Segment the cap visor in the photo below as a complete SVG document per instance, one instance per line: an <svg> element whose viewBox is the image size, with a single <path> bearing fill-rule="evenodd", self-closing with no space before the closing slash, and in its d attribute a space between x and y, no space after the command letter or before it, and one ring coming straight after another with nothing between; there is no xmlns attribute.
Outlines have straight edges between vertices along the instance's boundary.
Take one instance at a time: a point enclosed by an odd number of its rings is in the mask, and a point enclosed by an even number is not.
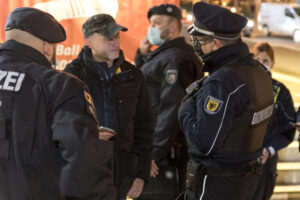
<svg viewBox="0 0 300 200"><path fill-rule="evenodd" d="M198 33L194 27L194 25L190 25L192 26L189 26L187 30L190 35L199 36L205 36L205 34L203 34L199 32Z"/></svg>
<svg viewBox="0 0 300 200"><path fill-rule="evenodd" d="M128 28L125 27L117 24L121 29L119 30L124 32L128 31Z"/></svg>
<svg viewBox="0 0 300 200"><path fill-rule="evenodd" d="M106 29L104 33L102 35L108 38L113 38L121 31L125 31L129 30L127 28L117 24L114 23L110 25L111 26L106 27Z"/></svg>

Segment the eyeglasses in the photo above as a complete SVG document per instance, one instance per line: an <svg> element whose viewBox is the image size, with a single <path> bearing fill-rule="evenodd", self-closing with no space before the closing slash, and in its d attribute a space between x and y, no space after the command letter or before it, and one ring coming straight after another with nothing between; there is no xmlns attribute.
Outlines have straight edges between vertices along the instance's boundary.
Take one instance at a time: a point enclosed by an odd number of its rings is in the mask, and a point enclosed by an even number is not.
<svg viewBox="0 0 300 200"><path fill-rule="evenodd" d="M200 45L204 45L208 44L213 41L213 37L202 37L200 40L200 38L196 36L192 36L191 42L195 45L198 43L202 44Z"/></svg>

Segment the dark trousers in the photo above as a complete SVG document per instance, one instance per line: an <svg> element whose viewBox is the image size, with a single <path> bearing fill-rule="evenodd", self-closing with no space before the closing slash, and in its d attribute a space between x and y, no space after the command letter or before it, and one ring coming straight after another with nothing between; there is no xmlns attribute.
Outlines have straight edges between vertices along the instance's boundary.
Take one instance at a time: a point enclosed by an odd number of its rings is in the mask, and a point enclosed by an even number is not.
<svg viewBox="0 0 300 200"><path fill-rule="evenodd" d="M243 176L216 176L200 175L197 186L197 190L195 193L190 191L187 192L187 195L181 197L180 199L189 200L252 200L253 198L257 183L258 177L257 175Z"/></svg>
<svg viewBox="0 0 300 200"><path fill-rule="evenodd" d="M186 168L187 162L182 162L176 166L171 165L167 165L159 166L159 175L155 178L150 178L148 182L146 183L145 184L144 189L141 195L138 199L139 200L174 200L179 193L185 189L186 174L187 170Z"/></svg>
<svg viewBox="0 0 300 200"><path fill-rule="evenodd" d="M177 169L173 166L158 166L159 168L159 175L155 178L150 178L148 182L145 184L144 189L141 195L138 199L139 200L174 200L177 195L178 191L178 186Z"/></svg>
<svg viewBox="0 0 300 200"><path fill-rule="evenodd" d="M263 168L263 172L261 176L259 178L257 186L253 200L269 200L271 197L276 184L277 173L277 169L276 167L278 159L278 155L276 153L274 156L268 159Z"/></svg>

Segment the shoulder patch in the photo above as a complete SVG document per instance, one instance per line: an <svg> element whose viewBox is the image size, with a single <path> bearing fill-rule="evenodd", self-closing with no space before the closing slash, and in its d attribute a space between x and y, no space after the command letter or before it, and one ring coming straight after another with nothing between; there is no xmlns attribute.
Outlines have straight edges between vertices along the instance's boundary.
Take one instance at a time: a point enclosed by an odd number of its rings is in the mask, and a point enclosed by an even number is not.
<svg viewBox="0 0 300 200"><path fill-rule="evenodd" d="M168 71L167 69L166 76L166 81L170 84L174 84L177 80L178 74L178 70L174 69L169 69Z"/></svg>
<svg viewBox="0 0 300 200"><path fill-rule="evenodd" d="M91 96L88 92L84 90L84 95L86 100L89 104L93 105L93 102Z"/></svg>
<svg viewBox="0 0 300 200"><path fill-rule="evenodd" d="M97 120L97 118L95 109L91 95L89 94L90 93L84 90L84 94L86 102L86 109L88 114L95 118L96 122Z"/></svg>
<svg viewBox="0 0 300 200"><path fill-rule="evenodd" d="M220 100L210 96L208 96L205 102L204 109L206 113L211 114L215 114L219 112L222 106L223 102L223 101Z"/></svg>

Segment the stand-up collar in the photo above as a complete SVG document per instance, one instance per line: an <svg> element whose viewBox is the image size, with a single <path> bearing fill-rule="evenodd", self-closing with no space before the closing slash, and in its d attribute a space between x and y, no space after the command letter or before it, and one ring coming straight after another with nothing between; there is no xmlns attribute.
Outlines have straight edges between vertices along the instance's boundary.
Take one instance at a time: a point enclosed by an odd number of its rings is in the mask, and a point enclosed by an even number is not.
<svg viewBox="0 0 300 200"><path fill-rule="evenodd" d="M249 57L251 56L247 45L243 42L238 42L238 43L231 45L225 46L217 50L203 56L202 57L204 64L203 70L206 72L212 73L222 67L223 67L228 64L236 62L244 58Z"/></svg>
<svg viewBox="0 0 300 200"><path fill-rule="evenodd" d="M180 37L176 38L167 42L166 42L150 53L149 54L147 57L147 60L149 60L156 56L158 54L166 49L173 48L173 47L177 47L179 48L183 46L186 46L186 43L184 37Z"/></svg>
<svg viewBox="0 0 300 200"><path fill-rule="evenodd" d="M90 47L84 46L82 50L78 56L78 60L80 60L83 64L84 65L91 69L89 70L95 71L95 69L93 69L93 63L97 62L95 61L94 61ZM120 50L120 53L118 58L114 60L112 68L116 68L115 69L123 63L125 59L122 50Z"/></svg>
<svg viewBox="0 0 300 200"><path fill-rule="evenodd" d="M8 40L0 46L0 53L4 51L10 51L15 53L19 55L18 60L19 61L23 61L21 60L28 61L32 61L40 64L46 67L52 68L51 67L51 63L47 60L45 56L37 50L31 47L18 42L14 40Z"/></svg>

